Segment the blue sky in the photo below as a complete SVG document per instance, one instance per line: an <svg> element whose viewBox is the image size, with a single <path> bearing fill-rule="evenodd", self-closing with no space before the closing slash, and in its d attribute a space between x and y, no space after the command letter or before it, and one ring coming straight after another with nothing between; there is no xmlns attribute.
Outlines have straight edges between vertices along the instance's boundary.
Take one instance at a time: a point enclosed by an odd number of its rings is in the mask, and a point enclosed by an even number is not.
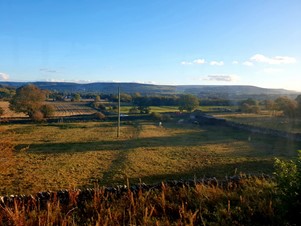
<svg viewBox="0 0 301 226"><path fill-rule="evenodd" d="M301 91L301 0L285 0L180 0L121 0L117 1L85 0L72 1L68 0L0 0L0 80L15 81L63 81L86 82L109 81L134 82L162 84L239 85L254 85L262 87L283 88Z"/></svg>

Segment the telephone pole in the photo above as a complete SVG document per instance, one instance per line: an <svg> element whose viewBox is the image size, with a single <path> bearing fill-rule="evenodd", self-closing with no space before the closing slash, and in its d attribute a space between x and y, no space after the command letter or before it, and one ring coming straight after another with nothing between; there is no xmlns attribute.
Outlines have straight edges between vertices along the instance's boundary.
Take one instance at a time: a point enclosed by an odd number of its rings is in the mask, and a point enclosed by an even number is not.
<svg viewBox="0 0 301 226"><path fill-rule="evenodd" d="M121 137L120 136L120 87L118 87L118 119L117 134L117 138Z"/></svg>

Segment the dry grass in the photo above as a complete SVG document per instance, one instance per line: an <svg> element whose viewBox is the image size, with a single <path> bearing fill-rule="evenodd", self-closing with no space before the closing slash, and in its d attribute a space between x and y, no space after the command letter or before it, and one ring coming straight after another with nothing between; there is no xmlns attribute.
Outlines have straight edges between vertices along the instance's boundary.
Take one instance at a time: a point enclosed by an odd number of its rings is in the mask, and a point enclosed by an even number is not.
<svg viewBox="0 0 301 226"><path fill-rule="evenodd" d="M25 114L21 113L17 113L9 109L9 102L7 101L0 101L0 107L4 110L4 114L0 117L2 118L17 117L28 117Z"/></svg>
<svg viewBox="0 0 301 226"><path fill-rule="evenodd" d="M254 174L269 173L273 170L272 166L274 157L289 158L295 155L295 150L300 149L300 143L294 143L290 141L255 135L223 127L214 126L202 127L186 124L164 123L163 127L159 127L150 122L145 121L122 124L121 137L117 140L115 123L109 122L61 123L46 124L1 125L0 139L5 140L8 134L13 134L12 138L16 149L15 153L16 165L7 168L8 174L0 174L0 180L7 182L0 185L0 195L15 193L30 193L42 190L56 190L64 188L92 186L96 182L102 185L125 183L125 179L130 178L134 183L140 180L149 183L157 182L167 179L173 179L209 176L223 177L240 171Z"/></svg>
<svg viewBox="0 0 301 226"><path fill-rule="evenodd" d="M242 180L239 187L233 187L230 189L222 189L218 187L199 184L195 186L171 187L163 183L160 189L133 192L129 190L122 193L105 193L104 189L100 188L95 189L94 195L90 196L85 196L85 199L79 199L79 193L76 191L69 191L69 202L60 202L55 195L43 208L35 202L23 203L16 201L10 205L0 208L0 220L5 225L114 225L284 225L286 220L277 215L277 209L278 203L274 195L274 184L263 179L250 179Z"/></svg>

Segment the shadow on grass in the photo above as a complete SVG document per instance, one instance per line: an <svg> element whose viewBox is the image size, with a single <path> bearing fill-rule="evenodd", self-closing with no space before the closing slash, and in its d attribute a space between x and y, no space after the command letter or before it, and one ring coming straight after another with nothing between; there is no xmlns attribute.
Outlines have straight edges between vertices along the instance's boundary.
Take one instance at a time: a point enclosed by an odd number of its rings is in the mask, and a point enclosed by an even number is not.
<svg viewBox="0 0 301 226"><path fill-rule="evenodd" d="M225 179L226 176L231 176L239 174L244 174L249 175L260 176L263 174L271 175L274 171L273 164L273 159L269 160L248 161L236 163L230 163L216 164L209 166L198 168L184 172L175 173L169 174L154 174L149 176L130 178L128 178L131 184L137 184L141 182L149 184L159 183L163 181L174 180L185 180L207 178L211 178L215 177L220 180ZM122 184L126 184L127 175L123 175L123 179L115 179L113 178L115 174L113 172L109 173L109 172L103 176L103 178L99 180L99 184L104 186Z"/></svg>
<svg viewBox="0 0 301 226"><path fill-rule="evenodd" d="M44 153L55 154L76 152L99 151L127 151L139 148L150 148L150 149L162 147L184 147L203 146L211 144L225 144L238 141L247 142L255 152L251 155L260 156L272 156L276 155L285 156L292 156L296 155L296 150L301 149L301 142L298 142L282 138L256 134L252 134L248 132L236 130L232 128L217 126L207 126L198 131L196 130L192 132L180 133L173 136L156 137L136 138L125 140L96 141L88 142L41 143L37 144L31 144L28 151L31 153ZM17 146L17 151L29 145L23 145L21 144Z"/></svg>

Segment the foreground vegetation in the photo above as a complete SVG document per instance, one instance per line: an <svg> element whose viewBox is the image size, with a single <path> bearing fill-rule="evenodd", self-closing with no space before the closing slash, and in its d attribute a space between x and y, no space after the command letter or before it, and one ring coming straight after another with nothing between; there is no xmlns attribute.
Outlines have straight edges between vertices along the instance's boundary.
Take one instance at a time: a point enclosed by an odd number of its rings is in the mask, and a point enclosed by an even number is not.
<svg viewBox="0 0 301 226"><path fill-rule="evenodd" d="M272 225L285 223L286 219L280 218L279 200L276 199L274 191L276 185L264 179L250 178L252 179L242 179L237 185L233 184L224 189L218 186L198 184L194 186L171 187L163 183L161 188L152 189L144 192L141 188L134 192L129 190L122 192L107 193L103 188L94 189L96 191L87 195L84 201L80 199L80 195L78 191L69 191L69 196L65 202L61 200L54 194L51 200L41 205L37 205L38 200L25 203L15 201L15 202L0 209L0 219L4 225L98 225L264 225Z"/></svg>
<svg viewBox="0 0 301 226"><path fill-rule="evenodd" d="M173 181L159 185L149 186L142 184L135 186L126 186L114 188L102 188L96 187L92 190L75 190L39 193L35 196L20 196L0 199L0 217L1 225L297 225L301 214L301 204L300 200L301 188L301 154L296 162L285 162L277 159L275 165L276 169L275 180L263 177L234 176L233 179L225 181L210 180L182 182Z"/></svg>

